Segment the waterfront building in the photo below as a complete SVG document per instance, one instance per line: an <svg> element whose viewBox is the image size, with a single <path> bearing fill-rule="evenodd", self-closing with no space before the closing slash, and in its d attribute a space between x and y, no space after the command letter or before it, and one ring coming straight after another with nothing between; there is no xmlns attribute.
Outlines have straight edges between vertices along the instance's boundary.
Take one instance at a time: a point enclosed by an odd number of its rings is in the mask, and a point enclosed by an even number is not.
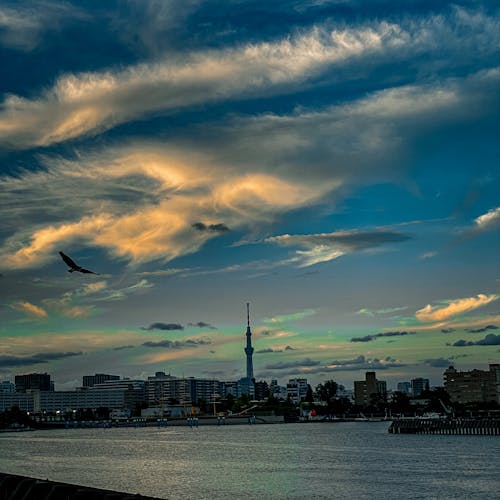
<svg viewBox="0 0 500 500"><path fill-rule="evenodd" d="M169 374L168 375L160 371L153 376L149 376L146 382L146 400L149 405L162 405L170 402L170 388L168 382L177 378Z"/></svg>
<svg viewBox="0 0 500 500"><path fill-rule="evenodd" d="M287 392L287 396L294 404L298 404L306 398L308 387L307 379L303 378L296 378L294 379L290 379L287 384L286 388Z"/></svg>
<svg viewBox="0 0 500 500"><path fill-rule="evenodd" d="M15 406L24 411L33 412L34 407L33 404L33 393L3 392L0 392L0 413L10 409Z"/></svg>
<svg viewBox="0 0 500 500"><path fill-rule="evenodd" d="M449 395L452 402L464 403L483 402L495 402L500 403L500 364L490 364L488 371L474 369L470 371L459 372L451 365L444 373L444 386Z"/></svg>
<svg viewBox="0 0 500 500"><path fill-rule="evenodd" d="M97 384L101 384L108 381L120 380L120 376L107 374L97 374L93 375L83 376L83 387L92 387Z"/></svg>
<svg viewBox="0 0 500 500"><path fill-rule="evenodd" d="M421 378L416 378L411 380L411 393L413 398L419 397L424 391L428 391L430 387L430 384L429 379Z"/></svg>
<svg viewBox="0 0 500 500"><path fill-rule="evenodd" d="M12 393L16 392L16 389L15 384L9 381L4 381L0 382L0 393Z"/></svg>
<svg viewBox="0 0 500 500"><path fill-rule="evenodd" d="M380 381L376 379L376 372L366 372L364 381L354 381L354 394L355 404L361 406L369 406L372 402L374 398L380 398L385 399L387 394L387 386L385 381Z"/></svg>
<svg viewBox="0 0 500 500"><path fill-rule="evenodd" d="M63 412L81 409L90 409L94 410L98 408L123 409L127 408L134 409L136 404L135 394L127 389L99 390L76 391L35 391L32 393L33 399L33 412L38 413L44 412L51 413L59 411Z"/></svg>
<svg viewBox="0 0 500 500"><path fill-rule="evenodd" d="M30 373L32 374L18 375L15 376L15 380L16 392L24 393L30 390L53 391L55 387L51 383L50 375L46 373Z"/></svg>
<svg viewBox="0 0 500 500"><path fill-rule="evenodd" d="M412 386L411 382L404 381L406 382L399 382L397 385L397 391L407 395L410 395Z"/></svg>

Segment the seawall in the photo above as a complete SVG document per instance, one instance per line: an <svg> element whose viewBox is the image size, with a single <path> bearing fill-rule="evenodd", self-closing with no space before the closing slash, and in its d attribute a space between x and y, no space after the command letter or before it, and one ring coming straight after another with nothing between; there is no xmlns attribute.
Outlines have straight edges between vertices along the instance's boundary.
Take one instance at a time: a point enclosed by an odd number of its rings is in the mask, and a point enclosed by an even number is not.
<svg viewBox="0 0 500 500"><path fill-rule="evenodd" d="M8 474L0 472L0 500L160 500L153 497L136 494L126 493L87 487L39 479L16 475Z"/></svg>

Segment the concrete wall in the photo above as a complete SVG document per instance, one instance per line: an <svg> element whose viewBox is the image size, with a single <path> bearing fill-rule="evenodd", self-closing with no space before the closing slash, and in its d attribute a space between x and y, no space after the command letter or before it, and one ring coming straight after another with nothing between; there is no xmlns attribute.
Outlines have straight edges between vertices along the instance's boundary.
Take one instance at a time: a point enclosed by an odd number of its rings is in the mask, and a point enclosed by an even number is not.
<svg viewBox="0 0 500 500"><path fill-rule="evenodd" d="M110 500L159 500L152 497L92 488L38 479L15 475L6 474L0 472L0 500Z"/></svg>

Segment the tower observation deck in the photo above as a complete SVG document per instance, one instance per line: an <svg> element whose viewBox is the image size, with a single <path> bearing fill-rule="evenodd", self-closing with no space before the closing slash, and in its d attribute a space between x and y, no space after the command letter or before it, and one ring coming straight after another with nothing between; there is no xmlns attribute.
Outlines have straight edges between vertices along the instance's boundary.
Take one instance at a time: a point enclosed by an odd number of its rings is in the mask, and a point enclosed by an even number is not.
<svg viewBox="0 0 500 500"><path fill-rule="evenodd" d="M251 332L249 317L249 303L247 303L247 319L246 342L246 346L244 350L246 355L246 378L250 381L254 382L253 361L253 356L254 348L252 347L251 338L252 333Z"/></svg>

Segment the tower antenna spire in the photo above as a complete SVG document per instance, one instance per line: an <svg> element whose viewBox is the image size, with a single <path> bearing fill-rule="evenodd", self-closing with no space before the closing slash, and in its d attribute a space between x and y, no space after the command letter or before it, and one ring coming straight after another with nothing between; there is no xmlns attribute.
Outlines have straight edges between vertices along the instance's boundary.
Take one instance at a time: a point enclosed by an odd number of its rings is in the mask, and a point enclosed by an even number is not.
<svg viewBox="0 0 500 500"><path fill-rule="evenodd" d="M247 302L247 327L250 327L249 316L249 302Z"/></svg>

